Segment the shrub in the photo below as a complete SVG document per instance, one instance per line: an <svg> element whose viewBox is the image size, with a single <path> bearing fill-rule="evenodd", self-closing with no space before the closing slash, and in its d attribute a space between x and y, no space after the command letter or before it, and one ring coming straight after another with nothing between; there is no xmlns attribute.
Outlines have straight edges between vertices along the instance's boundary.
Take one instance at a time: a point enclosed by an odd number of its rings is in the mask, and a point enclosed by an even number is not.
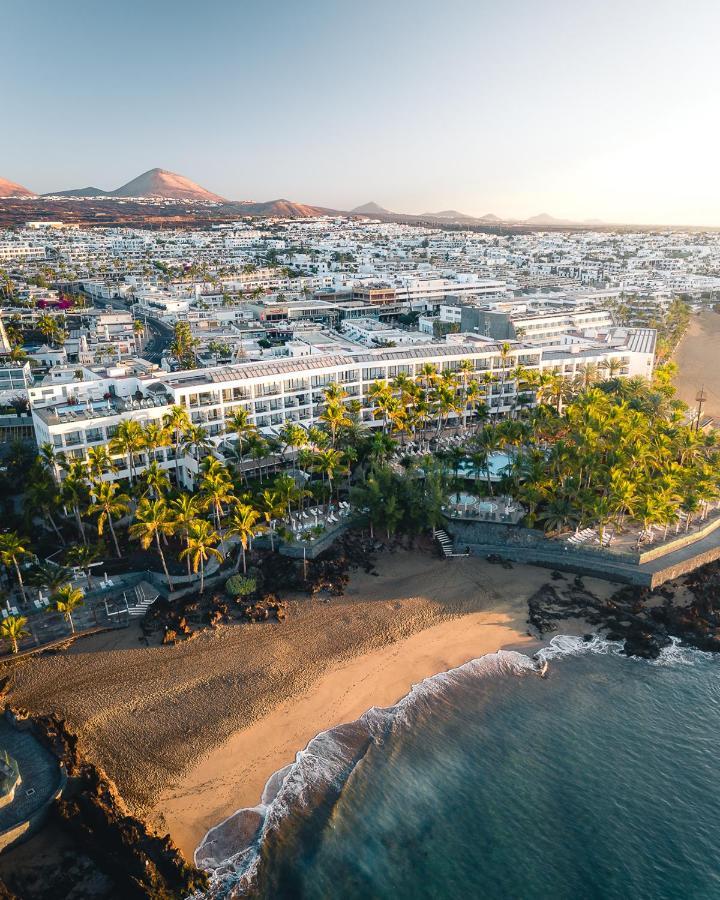
<svg viewBox="0 0 720 900"><path fill-rule="evenodd" d="M226 581L225 588L229 595L236 598L248 596L256 590L257 586L257 582L255 577L249 577L238 574L231 577Z"/></svg>

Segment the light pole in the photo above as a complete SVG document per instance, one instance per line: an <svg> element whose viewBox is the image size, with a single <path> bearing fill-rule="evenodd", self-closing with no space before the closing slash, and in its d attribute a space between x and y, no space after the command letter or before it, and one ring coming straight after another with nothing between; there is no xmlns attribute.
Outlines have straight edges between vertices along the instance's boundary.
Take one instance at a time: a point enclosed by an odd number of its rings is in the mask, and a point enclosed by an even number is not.
<svg viewBox="0 0 720 900"><path fill-rule="evenodd" d="M695 431L698 432L700 426L702 407L707 398L704 389L704 384L696 395L696 401L698 405L697 410L697 417Z"/></svg>

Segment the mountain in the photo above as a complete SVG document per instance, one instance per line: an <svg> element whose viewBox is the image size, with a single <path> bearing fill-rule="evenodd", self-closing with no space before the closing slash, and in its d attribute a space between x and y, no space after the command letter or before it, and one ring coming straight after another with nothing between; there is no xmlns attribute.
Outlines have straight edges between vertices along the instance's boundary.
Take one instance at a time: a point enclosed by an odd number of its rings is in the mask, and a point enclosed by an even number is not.
<svg viewBox="0 0 720 900"><path fill-rule="evenodd" d="M559 225L568 224L568 220L560 219L552 216L546 213L543 213L524 220L524 224L533 225Z"/></svg>
<svg viewBox="0 0 720 900"><path fill-rule="evenodd" d="M0 198L36 197L37 195L28 189L18 184L2 178L0 178Z"/></svg>
<svg viewBox="0 0 720 900"><path fill-rule="evenodd" d="M365 204L354 208L350 212L351 214L372 215L395 215L375 202L369 202Z"/></svg>
<svg viewBox="0 0 720 900"><path fill-rule="evenodd" d="M334 216L347 214L336 210L294 202L284 199L278 199L272 201L262 202L244 201L227 203L230 208L237 209L241 215L286 218L306 218L320 216Z"/></svg>
<svg viewBox="0 0 720 900"><path fill-rule="evenodd" d="M73 197L91 197L112 196L109 193L99 188L88 186L89 187L78 189L71 189L62 191L58 191L43 195L44 196Z"/></svg>
<svg viewBox="0 0 720 900"><path fill-rule="evenodd" d="M149 198L225 202L223 198L205 189L181 175L158 168L154 168L144 173L113 191L106 191L92 186L78 189L72 189L52 192L43 196L55 196L85 198L89 197L126 198Z"/></svg>
<svg viewBox="0 0 720 900"><path fill-rule="evenodd" d="M438 212L430 212L421 214L423 217L454 220L462 220L473 219L473 217L455 210L445 210Z"/></svg>
<svg viewBox="0 0 720 900"><path fill-rule="evenodd" d="M181 175L158 168L154 168L144 173L110 193L115 197L135 197L192 200L202 200L223 202L223 198L205 189Z"/></svg>
<svg viewBox="0 0 720 900"><path fill-rule="evenodd" d="M480 218L482 221L489 222L499 222L503 221L501 218L493 214L486 214L478 218Z"/></svg>

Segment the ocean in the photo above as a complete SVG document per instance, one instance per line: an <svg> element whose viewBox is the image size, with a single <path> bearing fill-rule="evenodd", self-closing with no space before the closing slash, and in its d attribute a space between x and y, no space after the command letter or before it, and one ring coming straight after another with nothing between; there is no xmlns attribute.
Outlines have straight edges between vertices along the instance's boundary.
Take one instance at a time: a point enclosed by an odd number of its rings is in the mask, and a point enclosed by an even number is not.
<svg viewBox="0 0 720 900"><path fill-rule="evenodd" d="M538 678L533 661L515 652L496 653L424 682L390 710L371 710L355 723L318 736L289 768L270 780L260 809L236 815L208 834L197 861L215 864L211 897L254 895L271 898L470 898L603 898L720 898L720 658L673 645L654 663L621 656L620 645L597 639L555 638L540 655L548 662L547 676ZM255 823L265 819L260 838L251 839Z"/></svg>

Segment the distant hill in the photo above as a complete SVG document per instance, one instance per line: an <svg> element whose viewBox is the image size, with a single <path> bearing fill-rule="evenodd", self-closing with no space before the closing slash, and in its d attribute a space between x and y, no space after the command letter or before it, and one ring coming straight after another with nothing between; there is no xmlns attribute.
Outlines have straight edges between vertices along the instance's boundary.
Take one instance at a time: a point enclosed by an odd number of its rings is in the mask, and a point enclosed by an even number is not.
<svg viewBox="0 0 720 900"><path fill-rule="evenodd" d="M93 186L89 187L52 192L44 196L85 197L151 198L167 199L224 202L224 198L207 190L181 175L158 168L154 168L144 173L113 191L106 191Z"/></svg>
<svg viewBox="0 0 720 900"><path fill-rule="evenodd" d="M109 193L99 188L88 186L89 187L78 189L72 189L61 191L57 191L50 194L46 194L41 196L76 197L92 197L111 196Z"/></svg>
<svg viewBox="0 0 720 900"><path fill-rule="evenodd" d="M458 220L474 218L473 217L455 210L445 210L438 212L431 212L420 214L424 217L443 219Z"/></svg>
<svg viewBox="0 0 720 900"><path fill-rule="evenodd" d="M567 224L567 220L560 219L552 216L546 213L543 213L524 220L525 224L534 225L558 225Z"/></svg>
<svg viewBox="0 0 720 900"><path fill-rule="evenodd" d="M566 226L575 228L582 227L605 226L606 223L598 219L588 219L580 221L577 220L558 218L543 212L542 214L526 219L523 224L533 226L548 226L557 228Z"/></svg>
<svg viewBox="0 0 720 900"><path fill-rule="evenodd" d="M0 198L7 198L36 197L37 195L28 189L18 184L2 178L0 178Z"/></svg>
<svg viewBox="0 0 720 900"><path fill-rule="evenodd" d="M154 168L144 173L110 193L116 197L136 197L189 200L202 200L222 202L224 198L205 189L181 175L158 168Z"/></svg>
<svg viewBox="0 0 720 900"><path fill-rule="evenodd" d="M393 215L393 213L378 204L374 202L369 202L360 206L354 208L349 212L353 214L370 215Z"/></svg>
<svg viewBox="0 0 720 900"><path fill-rule="evenodd" d="M242 215L272 217L305 218L328 215L332 216L346 214L336 210L299 203L285 199L275 199L277 200L262 202L244 201L228 203L228 207L235 209Z"/></svg>

